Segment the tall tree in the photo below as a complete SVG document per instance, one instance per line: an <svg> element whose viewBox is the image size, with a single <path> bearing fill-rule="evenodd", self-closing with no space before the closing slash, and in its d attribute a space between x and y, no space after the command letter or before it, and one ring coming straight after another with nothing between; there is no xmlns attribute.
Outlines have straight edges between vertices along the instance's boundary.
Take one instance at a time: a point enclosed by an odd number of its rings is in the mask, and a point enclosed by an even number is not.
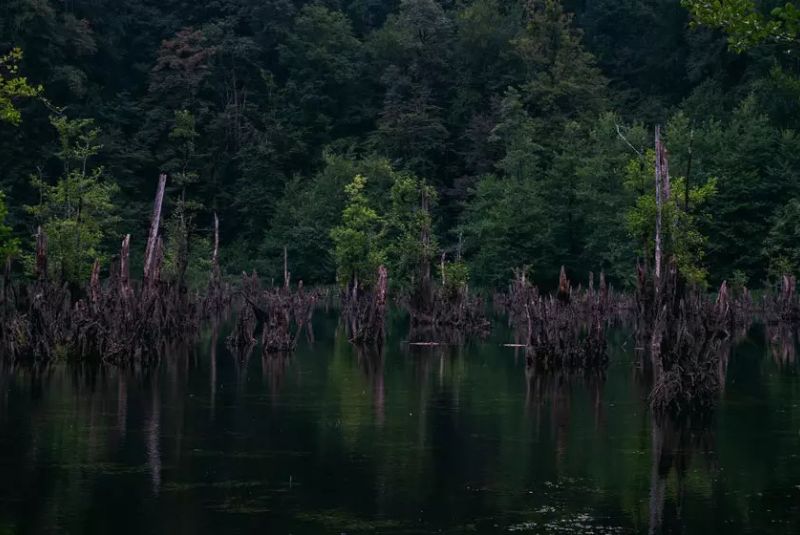
<svg viewBox="0 0 800 535"><path fill-rule="evenodd" d="M116 221L112 199L117 187L104 173L103 167L93 167L92 160L101 148L97 141L99 132L91 119L71 120L63 116L53 117L51 121L59 136L60 148L57 154L63 165L63 174L51 185L44 176L34 176L31 180L40 193L40 202L27 208L47 236L49 268L54 279L81 285L88 279L93 261L105 259L103 244Z"/></svg>

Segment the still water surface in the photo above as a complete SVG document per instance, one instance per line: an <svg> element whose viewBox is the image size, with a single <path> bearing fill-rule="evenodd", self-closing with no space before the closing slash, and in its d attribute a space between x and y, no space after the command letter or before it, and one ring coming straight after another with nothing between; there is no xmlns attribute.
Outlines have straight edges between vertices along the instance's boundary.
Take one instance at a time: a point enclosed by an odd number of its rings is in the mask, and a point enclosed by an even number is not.
<svg viewBox="0 0 800 535"><path fill-rule="evenodd" d="M613 339L610 366L605 377L552 378L527 375L523 356L499 345L510 338L502 329L486 341L457 348L411 348L404 343L405 325L394 321L383 355L357 353L337 331L334 317L318 320L315 345L304 343L291 358L262 358L257 350L248 361L239 362L224 349L224 336L206 335L195 351L174 354L151 372L53 366L37 370L0 368L0 533L471 533L800 533L800 381L794 361L774 358L757 328L732 351L721 405L708 427L685 428L653 422L647 408L648 383L630 343L621 333Z"/></svg>

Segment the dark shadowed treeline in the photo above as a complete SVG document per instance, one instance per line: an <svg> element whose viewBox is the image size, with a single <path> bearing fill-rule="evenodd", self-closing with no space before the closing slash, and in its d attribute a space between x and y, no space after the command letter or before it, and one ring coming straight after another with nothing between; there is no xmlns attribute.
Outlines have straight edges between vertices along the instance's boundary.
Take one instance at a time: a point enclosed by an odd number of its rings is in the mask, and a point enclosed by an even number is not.
<svg viewBox="0 0 800 535"><path fill-rule="evenodd" d="M170 175L165 200L164 270L185 271L177 262L188 248L187 282L204 288L209 270L213 214L219 214L221 270L230 276L255 266L266 280L281 278L285 247L294 279L311 284L333 282L337 269L333 229L340 225L347 198L345 187L358 175L365 177L364 194L386 233L399 233L397 177L430 185L435 190L429 256L466 261L473 286L504 286L518 267L529 266L537 280L552 285L562 264L577 282L603 269L612 285L631 284L637 256L651 256L653 189L652 126L661 123L669 146L675 211L683 216L674 249L683 274L714 284L725 278L758 285L768 277L797 270L800 265L800 180L800 80L797 66L785 49L767 44L732 53L724 34L690 24L690 16L679 0L219 0L214 2L77 0L10 0L0 3L0 56L17 47L23 52L18 71L43 88L39 98L15 99L22 121L0 121L0 185L8 211L6 227L0 226L0 251L16 250L12 238L19 240L18 273L30 265L37 227L44 227L49 238L51 265L65 279L85 280L95 260L113 255L123 235L132 234L132 263L141 259L156 180L162 170Z"/></svg>

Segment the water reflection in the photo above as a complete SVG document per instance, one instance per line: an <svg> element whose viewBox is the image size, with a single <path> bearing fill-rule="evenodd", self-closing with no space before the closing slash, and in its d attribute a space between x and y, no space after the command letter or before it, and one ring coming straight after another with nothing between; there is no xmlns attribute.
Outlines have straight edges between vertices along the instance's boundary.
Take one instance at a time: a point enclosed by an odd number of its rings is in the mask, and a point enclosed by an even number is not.
<svg viewBox="0 0 800 535"><path fill-rule="evenodd" d="M264 353L261 357L261 366L263 382L269 393L271 402L273 406L277 405L279 400L281 388L290 365L291 356L284 353L268 354Z"/></svg>
<svg viewBox="0 0 800 535"><path fill-rule="evenodd" d="M374 408L377 425L382 426L385 422L385 401L386 397L384 377L384 349L372 347L355 347L359 367L370 385L370 389L372 393L372 403Z"/></svg>
<svg viewBox="0 0 800 535"><path fill-rule="evenodd" d="M160 435L161 431L161 406L158 388L152 390L149 406L149 412L145 424L147 462L150 473L153 494L158 496L161 486L161 448L160 443L161 439Z"/></svg>
<svg viewBox="0 0 800 535"><path fill-rule="evenodd" d="M797 327L785 322L774 324L770 324L766 326L766 336L768 341L770 353L773 359L779 366L788 368L794 366L796 361L797 339Z"/></svg>
<svg viewBox="0 0 800 535"><path fill-rule="evenodd" d="M549 417L555 437L555 446L558 462L562 461L567 452L568 444L568 435L571 425L572 404L574 399L573 390L579 389L585 392L591 409L594 432L603 432L605 427L605 405L603 399L603 391L606 380L606 372L599 370L582 372L554 371L543 371L528 362L525 369L526 385L526 406L529 411L533 411L532 415L536 423L537 434L539 434L543 420L543 411L549 407Z"/></svg>
<svg viewBox="0 0 800 535"><path fill-rule="evenodd" d="M711 479L716 470L715 453L715 438L708 421L695 422L685 421L677 422L668 418L653 417L652 421L651 434L651 465L648 532L652 534L656 533L681 531L681 527L684 523L684 510L687 492L687 474L693 458L699 455L705 464L702 477ZM674 473L677 482L672 507L667 509L667 487L669 478Z"/></svg>
<svg viewBox="0 0 800 535"><path fill-rule="evenodd" d="M335 322L321 322L314 347L303 342L295 355L237 359L224 350L225 325L211 331L196 349L177 351L155 371L57 366L12 369L0 363L0 493L0 532L247 532L259 529L281 533L460 532L498 533L512 530L526 532L768 532L775 524L788 533L800 528L798 440L800 393L797 376L785 373L767 353L770 341L750 333L744 355L733 340L717 372L726 385L714 420L679 423L652 419L648 406L650 374L635 371L633 348L624 337L611 339L611 365L605 374L547 374L525 367L524 353L501 345L510 338L503 332L490 341L463 346L409 346L403 329L393 329L383 349L357 349L336 334Z"/></svg>

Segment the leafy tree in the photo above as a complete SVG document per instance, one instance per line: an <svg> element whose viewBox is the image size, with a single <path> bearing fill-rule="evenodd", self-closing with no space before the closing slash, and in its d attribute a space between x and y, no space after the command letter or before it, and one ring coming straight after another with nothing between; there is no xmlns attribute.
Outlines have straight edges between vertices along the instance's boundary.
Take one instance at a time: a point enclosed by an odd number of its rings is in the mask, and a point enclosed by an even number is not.
<svg viewBox="0 0 800 535"><path fill-rule="evenodd" d="M583 119L593 120L606 106L606 81L595 64L594 57L583 48L580 32L574 29L571 16L566 13L558 0L544 0L544 2L530 3L527 14L528 22L524 32L513 41L525 77L519 87L527 111L535 121L536 135L535 139L550 150L558 147L559 136L568 122Z"/></svg>
<svg viewBox="0 0 800 535"><path fill-rule="evenodd" d="M692 182L701 183L707 177L717 177L717 193L709 202L708 208L713 217L702 223L703 233L708 236L709 267L716 281L728 276L734 270L741 270L752 280L762 280L765 274L765 266L762 254L763 240L770 230L772 217L787 201L799 193L798 158L800 154L800 141L796 133L775 128L753 98L748 98L739 105L725 122L711 121L695 131L695 163L692 167Z"/></svg>
<svg viewBox="0 0 800 535"><path fill-rule="evenodd" d="M443 291L446 298L454 298L462 294L470 280L470 273L468 265L460 257L452 261L446 261L438 266L439 274L443 282Z"/></svg>
<svg viewBox="0 0 800 535"><path fill-rule="evenodd" d="M740 52L763 43L774 43L789 47L795 47L800 29L800 12L793 2L786 2L768 9L771 2L758 2L754 0L682 0L683 5L688 8L698 22L725 31L728 36L730 48Z"/></svg>
<svg viewBox="0 0 800 535"><path fill-rule="evenodd" d="M379 60L376 66L382 69L381 83L386 90L374 138L380 152L392 157L403 168L411 170L421 176L436 177L440 167L439 161L445 155L450 134L444 114L444 105L450 86L448 78L450 53L452 49L453 29L452 21L440 4L433 0L402 0L397 14L390 16L383 28L372 37L370 44Z"/></svg>
<svg viewBox="0 0 800 535"><path fill-rule="evenodd" d="M697 284L705 284L707 277L707 269L704 264L707 239L701 232L698 223L701 218L708 216L707 209L709 201L716 193L716 180L710 180L701 186L689 187L689 200L693 209L690 213L684 209L681 196L674 194L685 190L685 176L671 179L671 193L662 206L662 250L665 259L674 258L679 271L688 281ZM640 253L648 261L653 257L657 212L655 189L649 186L644 193L640 193L634 205L627 213L627 225L632 238L643 244ZM626 183L631 191L642 191L642 184L652 185L652 176L655 163L655 152L649 149L644 156L644 163L639 159L630 160L627 170Z"/></svg>
<svg viewBox="0 0 800 535"><path fill-rule="evenodd" d="M628 279L639 242L629 240L625 215L643 193L625 187L626 165L634 153L616 131L624 119L623 136L642 154L651 134L638 125L669 122L667 137L673 171L698 189L717 176L717 194L709 199L705 217L675 194L704 237L708 278L715 282L737 269L751 280L760 280L770 268L763 241L788 201L798 196L797 162L800 97L796 61L796 2L741 0L716 2L648 0L473 0L221 1L212 3L12 0L0 7L0 50L25 49L25 74L48 85L48 104L94 120L103 151L91 157L92 167L103 167L120 186L116 205L128 231L144 233L151 206L151 180L163 169L169 170L167 275L180 248L188 250L187 280L204 269L208 217L213 209L222 219L222 263L232 272L257 266L263 274L280 277L283 248L287 246L293 278L323 284L336 278L332 233L348 200L343 188L357 173L369 178L364 190L370 208L391 218L391 189L398 175L425 177L439 195L431 216L444 249L451 250L459 227L464 228L464 256L474 284L504 284L513 268L531 262L549 280L563 262L574 280L603 268L614 282ZM56 136L43 106L29 106L22 128L0 118L0 188L12 199L7 224L17 231L33 224L21 207L38 204L38 193L27 177L38 166L42 177L61 176ZM17 51L5 57L0 76L6 92L19 76ZM25 95L0 98L0 109L20 111ZM382 247L394 242L384 235Z"/></svg>
<svg viewBox="0 0 800 535"><path fill-rule="evenodd" d="M496 167L506 176L521 180L533 177L541 170L545 150L538 135L536 122L528 113L525 108L520 91L512 87L508 89L501 104L498 124L493 128L491 140L500 143L504 150L504 156L497 162Z"/></svg>
<svg viewBox="0 0 800 535"><path fill-rule="evenodd" d="M437 200L436 191L423 180L405 172L399 172L396 176L390 192L391 202L385 218L385 230L383 234L386 245L386 257L388 262L393 284L407 291L412 290L419 284L429 285L431 278L431 264L438 251L438 244L433 231L433 223L431 211Z"/></svg>
<svg viewBox="0 0 800 535"><path fill-rule="evenodd" d="M88 278L93 261L105 259L103 243L116 221L112 199L117 190L116 185L106 177L102 167L94 167L91 160L99 153L101 147L97 142L99 131L91 119L71 120L63 116L51 117L51 123L58 133L61 146L57 154L63 166L63 173L54 184L48 184L44 176L33 176L32 183L40 191L40 203L29 207L29 211L48 237L48 263L52 276L57 279L75 284L84 283Z"/></svg>
<svg viewBox="0 0 800 535"><path fill-rule="evenodd" d="M348 199L345 188L359 174L367 178L365 192L376 211L383 212L388 208L389 192L396 175L389 162L384 158L368 156L361 159L327 152L324 157L326 166L310 179L297 176L288 183L283 196L275 208L275 214L270 227L265 233L258 256L263 260L259 267L263 273L279 278L282 272L283 248L287 249L290 270L295 281L301 279L308 283L332 283L336 277L336 264L330 230L339 225ZM250 258L245 258L242 263L246 266Z"/></svg>
<svg viewBox="0 0 800 535"><path fill-rule="evenodd" d="M331 135L349 135L353 126L363 120L364 93L360 85L361 70L364 66L362 44L354 35L351 23L346 14L332 10L317 2L303 7L298 14L284 44L279 45L280 62L288 71L287 89L293 101L299 103L302 115L301 124L296 125L306 131L310 142L318 146L329 142Z"/></svg>
<svg viewBox="0 0 800 535"><path fill-rule="evenodd" d="M343 286L357 284L362 287L367 286L374 280L378 268L385 260L385 253L382 246L381 219L376 211L370 207L365 191L367 180L361 175L357 175L345 188L348 199L342 214L341 224L335 227L331 232L337 268L337 280Z"/></svg>
<svg viewBox="0 0 800 535"><path fill-rule="evenodd" d="M536 269L553 261L552 228L543 205L541 189L535 180L487 175L480 180L466 206L461 227L463 232L466 259L478 285L498 288L503 287L511 277L514 269L526 265L533 265Z"/></svg>
<svg viewBox="0 0 800 535"><path fill-rule="evenodd" d="M765 243L764 252L769 262L771 274L779 276L788 273L798 273L800 269L800 198L792 199L776 213L772 220L772 225Z"/></svg>
<svg viewBox="0 0 800 535"><path fill-rule="evenodd" d="M25 77L19 75L19 64L22 60L23 54L19 48L14 48L8 54L0 56L0 122L7 122L18 126L21 120L21 114L14 104L14 99L35 97L42 92L42 86L31 86Z"/></svg>
<svg viewBox="0 0 800 535"><path fill-rule="evenodd" d="M692 32L687 29L688 14L677 1L651 0L594 0L590 2L564 2L575 10L577 25L583 30L585 47L596 57L599 66L608 78L615 95L621 102L616 111L628 120L642 120L652 123L662 121L671 106L678 105L692 87L693 73L702 68L717 69L725 65L715 53L718 39L709 38L710 32Z"/></svg>
<svg viewBox="0 0 800 535"><path fill-rule="evenodd" d="M173 189L177 190L172 212L165 226L166 241L164 255L164 274L180 284L184 285L189 270L189 285L194 288L199 288L205 285L210 266L210 253L211 247L208 238L196 235L195 221L197 214L204 205L187 197L187 188L199 181L199 175L193 168L195 161L195 141L198 135L193 114L187 110L175 111L175 123L168 137L173 144L173 159L167 163L165 168L173 171L171 176Z"/></svg>
<svg viewBox="0 0 800 535"><path fill-rule="evenodd" d="M637 196L644 193L638 187L633 192L626 184L626 170L635 150L643 153L648 135L641 123L622 129L620 118L610 112L602 115L592 127L584 141L570 146L576 152L574 168L576 186L575 201L581 217L579 231L579 254L574 267L580 269L583 275L588 271L604 271L610 282L625 283L633 276L632 263L636 255L636 245L631 241L626 224L626 213L634 203ZM623 133L624 141L618 131Z"/></svg>

